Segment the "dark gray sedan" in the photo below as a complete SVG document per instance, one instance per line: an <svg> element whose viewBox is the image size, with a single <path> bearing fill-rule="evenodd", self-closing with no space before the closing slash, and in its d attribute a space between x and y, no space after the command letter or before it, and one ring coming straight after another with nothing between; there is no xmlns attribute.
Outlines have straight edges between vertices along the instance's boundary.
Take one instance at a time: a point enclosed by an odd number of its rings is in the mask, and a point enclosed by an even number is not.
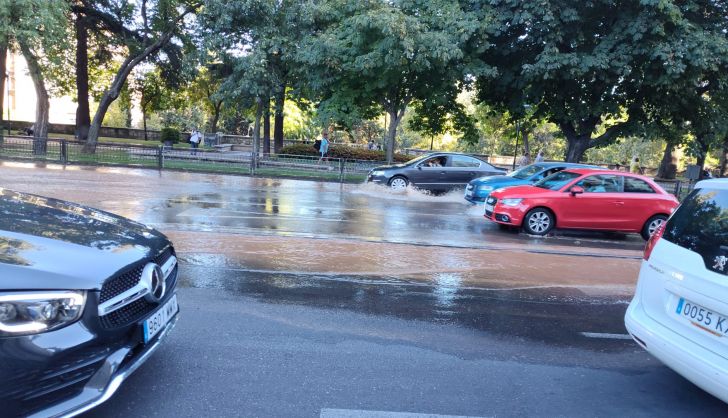
<svg viewBox="0 0 728 418"><path fill-rule="evenodd" d="M174 249L168 239L156 230L115 215L75 204L0 188L0 403L3 417L20 416L43 417L72 416L79 414L109 399L123 381L149 358L175 324L178 310L175 288L178 268Z"/></svg>
<svg viewBox="0 0 728 418"><path fill-rule="evenodd" d="M437 192L442 192L464 187L472 180L479 177L505 174L506 170L498 168L479 158L465 154L440 152L423 155L403 164L376 167L369 172L367 181L388 186L395 190L403 190L410 184L420 189Z"/></svg>

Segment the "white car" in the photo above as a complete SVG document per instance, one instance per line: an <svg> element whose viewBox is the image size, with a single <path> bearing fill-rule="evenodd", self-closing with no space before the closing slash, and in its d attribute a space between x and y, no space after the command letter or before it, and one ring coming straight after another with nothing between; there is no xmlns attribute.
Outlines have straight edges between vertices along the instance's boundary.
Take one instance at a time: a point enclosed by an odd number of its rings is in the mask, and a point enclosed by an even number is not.
<svg viewBox="0 0 728 418"><path fill-rule="evenodd" d="M669 367L708 392L728 403L728 178L698 182L696 188L673 214L666 223L647 243L635 295L625 315L626 328L637 343Z"/></svg>

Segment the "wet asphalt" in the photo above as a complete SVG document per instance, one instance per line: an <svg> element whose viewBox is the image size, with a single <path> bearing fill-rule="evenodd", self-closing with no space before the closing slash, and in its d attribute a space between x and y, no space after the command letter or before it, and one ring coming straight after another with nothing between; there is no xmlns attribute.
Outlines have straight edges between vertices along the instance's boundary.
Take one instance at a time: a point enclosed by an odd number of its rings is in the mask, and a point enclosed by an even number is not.
<svg viewBox="0 0 728 418"><path fill-rule="evenodd" d="M559 232L545 239L501 230L483 220L479 207L466 204L459 193L432 197L412 190L400 195L372 186L113 168L80 168L0 162L0 186L80 202L153 225L170 236L177 246L181 263L179 289L181 319L167 341L153 357L124 384L110 401L86 415L95 417L148 416L375 416L371 411L389 411L382 416L399 417L404 413L479 416L725 416L726 406L668 369L626 338L622 318L636 281L643 242L637 235Z"/></svg>

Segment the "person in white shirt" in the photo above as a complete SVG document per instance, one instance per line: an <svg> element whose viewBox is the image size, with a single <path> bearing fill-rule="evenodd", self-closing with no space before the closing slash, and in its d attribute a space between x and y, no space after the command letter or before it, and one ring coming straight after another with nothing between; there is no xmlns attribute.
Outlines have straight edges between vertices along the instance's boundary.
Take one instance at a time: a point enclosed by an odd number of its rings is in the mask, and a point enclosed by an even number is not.
<svg viewBox="0 0 728 418"><path fill-rule="evenodd" d="M544 161L543 152L544 151L540 150L539 151L536 157L534 162L537 163L539 163Z"/></svg>
<svg viewBox="0 0 728 418"><path fill-rule="evenodd" d="M196 129L191 131L190 140L192 150L191 151L191 155L196 155L197 151L197 149L201 140L201 135Z"/></svg>

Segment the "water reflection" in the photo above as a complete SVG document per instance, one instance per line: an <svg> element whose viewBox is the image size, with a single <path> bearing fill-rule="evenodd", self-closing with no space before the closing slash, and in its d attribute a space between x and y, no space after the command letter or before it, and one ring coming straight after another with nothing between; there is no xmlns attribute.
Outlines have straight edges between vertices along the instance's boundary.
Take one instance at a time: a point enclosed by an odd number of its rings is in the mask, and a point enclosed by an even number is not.
<svg viewBox="0 0 728 418"><path fill-rule="evenodd" d="M459 274L451 273L439 273L434 276L435 287L433 289L433 294L435 295L438 305L444 308L451 308L457 298L459 289L463 280Z"/></svg>
<svg viewBox="0 0 728 418"><path fill-rule="evenodd" d="M257 272L184 263L181 269L180 287L222 288L234 295L254 297L266 303L289 303L327 309L346 309L371 315L394 316L400 318L458 325L503 338L521 338L561 346L574 346L603 351L631 349L635 347L630 341L618 340L605 342L583 337L579 332L602 332L624 334L623 318L627 303L608 298L591 298L574 289L484 289L461 286L462 278L455 274L444 273L433 276L431 283L404 281L389 277L352 277L331 275Z"/></svg>

